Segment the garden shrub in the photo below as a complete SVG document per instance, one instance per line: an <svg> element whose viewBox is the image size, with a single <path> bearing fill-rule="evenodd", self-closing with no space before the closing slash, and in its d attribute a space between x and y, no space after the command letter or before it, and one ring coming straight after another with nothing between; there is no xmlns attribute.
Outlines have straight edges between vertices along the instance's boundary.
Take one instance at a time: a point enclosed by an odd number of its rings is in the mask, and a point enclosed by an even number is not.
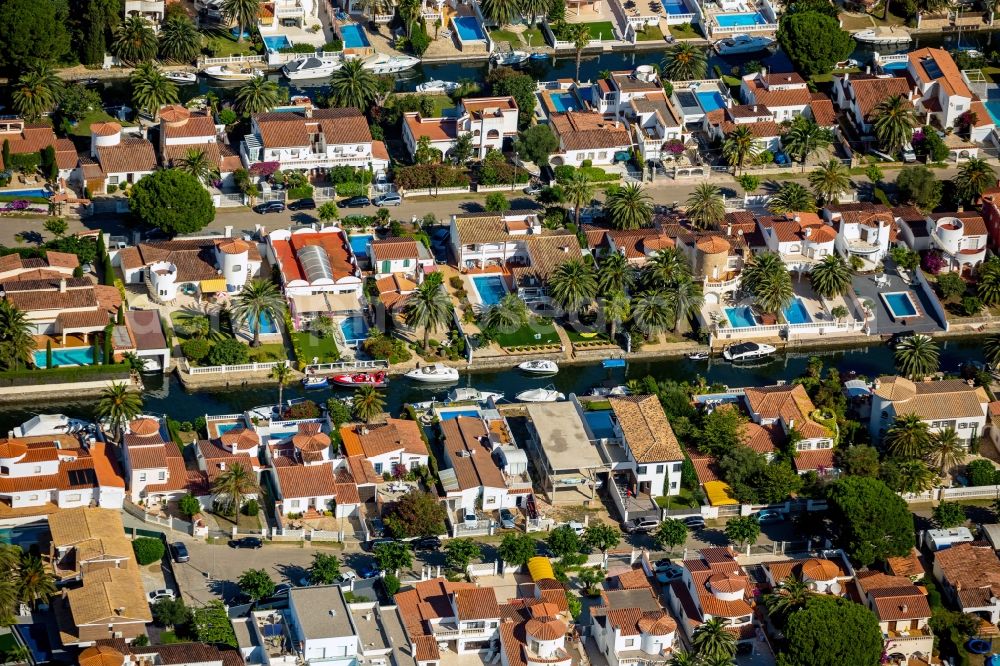
<svg viewBox="0 0 1000 666"><path fill-rule="evenodd" d="M346 183L336 184L336 190L337 196L347 198L365 195L368 193L368 186L360 183L352 182L344 182Z"/></svg>
<svg viewBox="0 0 1000 666"><path fill-rule="evenodd" d="M307 184L292 188L287 191L288 199L295 200L300 199L311 198L313 195L313 186Z"/></svg>
<svg viewBox="0 0 1000 666"><path fill-rule="evenodd" d="M141 565L148 565L161 560L165 553L165 547L163 541L159 539L147 537L139 537L132 542L133 549L137 562Z"/></svg>
<svg viewBox="0 0 1000 666"><path fill-rule="evenodd" d="M181 351L188 360L193 363L199 363L208 357L212 347L211 343L205 339L197 338L193 338L185 341L181 345Z"/></svg>
<svg viewBox="0 0 1000 666"><path fill-rule="evenodd" d="M219 342L214 345L209 353L207 358L210 365L235 365L247 363L250 356L248 347L235 339L227 339Z"/></svg>
<svg viewBox="0 0 1000 666"><path fill-rule="evenodd" d="M260 509L258 501L255 499L249 499L243 507L243 511L244 515L251 516L255 516L259 513Z"/></svg>

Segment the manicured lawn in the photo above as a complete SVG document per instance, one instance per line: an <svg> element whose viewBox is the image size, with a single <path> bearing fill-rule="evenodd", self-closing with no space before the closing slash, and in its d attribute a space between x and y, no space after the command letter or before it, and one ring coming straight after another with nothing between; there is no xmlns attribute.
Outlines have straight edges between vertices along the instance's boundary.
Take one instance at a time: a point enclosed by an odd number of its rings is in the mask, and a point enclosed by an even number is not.
<svg viewBox="0 0 1000 666"><path fill-rule="evenodd" d="M496 29L489 32L490 36L494 41L503 42L508 42L514 49L521 45L520 37L515 33L505 30Z"/></svg>
<svg viewBox="0 0 1000 666"><path fill-rule="evenodd" d="M642 30L637 33L637 40L641 42L644 41L664 41L664 35L658 26L652 26L648 25Z"/></svg>
<svg viewBox="0 0 1000 666"><path fill-rule="evenodd" d="M538 28L529 28L522 33L522 38L528 46L542 46L546 43L543 32Z"/></svg>
<svg viewBox="0 0 1000 666"><path fill-rule="evenodd" d="M257 347L249 347L250 357L251 362L255 361L260 362L271 362L286 359L287 355L284 345L280 343L264 343Z"/></svg>
<svg viewBox="0 0 1000 666"><path fill-rule="evenodd" d="M452 109L455 107L455 103L447 95L441 94L429 95L434 100L436 117L440 117L442 115L443 111Z"/></svg>
<svg viewBox="0 0 1000 666"><path fill-rule="evenodd" d="M615 36L612 22L593 22L582 24L589 28L590 39L595 40L599 39L604 40L608 40L615 39Z"/></svg>
<svg viewBox="0 0 1000 666"><path fill-rule="evenodd" d="M672 25L669 27L671 35L677 39L689 39L702 37L700 33L695 27L688 23L684 24L678 25Z"/></svg>
<svg viewBox="0 0 1000 666"><path fill-rule="evenodd" d="M133 123L124 122L120 121L102 110L98 109L89 113L80 120L77 125L70 128L69 133L75 136L86 137L90 137L90 128L93 123L111 121L116 122L124 126L131 126Z"/></svg>
<svg viewBox="0 0 1000 666"><path fill-rule="evenodd" d="M689 507L695 507L700 506L689 489L681 488L679 495L673 496L662 496L655 498L657 503L661 508L675 509Z"/></svg>
<svg viewBox="0 0 1000 666"><path fill-rule="evenodd" d="M314 357L318 357L320 363L335 362L340 358L339 351L332 336L323 338L317 336L313 333L308 331L294 332L293 335L294 341L305 358L299 359L306 363L311 363Z"/></svg>
<svg viewBox="0 0 1000 666"><path fill-rule="evenodd" d="M559 337L552 324L535 319L519 329L508 334L497 334L497 341L500 346L505 348L512 347L553 344L559 344Z"/></svg>
<svg viewBox="0 0 1000 666"><path fill-rule="evenodd" d="M235 39L225 33L216 32L211 34L206 35L206 42L205 51L211 54L211 57L227 57L237 55L257 55L251 42L245 39L242 43L237 43Z"/></svg>

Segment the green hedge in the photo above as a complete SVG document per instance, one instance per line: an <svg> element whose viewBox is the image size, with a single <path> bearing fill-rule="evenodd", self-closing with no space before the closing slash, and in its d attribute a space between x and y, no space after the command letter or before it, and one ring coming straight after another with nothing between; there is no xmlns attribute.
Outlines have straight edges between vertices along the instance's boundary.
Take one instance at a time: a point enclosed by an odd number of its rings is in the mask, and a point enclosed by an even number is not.
<svg viewBox="0 0 1000 666"><path fill-rule="evenodd" d="M621 178L619 175L606 172L600 168L590 166L577 168L571 165L562 165L554 168L555 177L559 183L563 183L569 180L577 170L585 174L591 182L608 182L617 181Z"/></svg>
<svg viewBox="0 0 1000 666"><path fill-rule="evenodd" d="M289 199L293 200L309 198L313 197L313 187L310 185L303 185L289 189L287 193Z"/></svg>
<svg viewBox="0 0 1000 666"><path fill-rule="evenodd" d="M368 185L354 182L344 182L335 186L337 196L347 198L365 195L368 193Z"/></svg>
<svg viewBox="0 0 1000 666"><path fill-rule="evenodd" d="M163 541L157 538L141 537L132 542L133 549L136 557L136 561L141 565L145 566L162 559L165 553L165 547Z"/></svg>
<svg viewBox="0 0 1000 666"><path fill-rule="evenodd" d="M130 377L130 372L127 366L120 364L115 366L99 365L94 365L67 367L48 369L35 369L17 370L0 372L0 387L68 383L80 381L126 380Z"/></svg>

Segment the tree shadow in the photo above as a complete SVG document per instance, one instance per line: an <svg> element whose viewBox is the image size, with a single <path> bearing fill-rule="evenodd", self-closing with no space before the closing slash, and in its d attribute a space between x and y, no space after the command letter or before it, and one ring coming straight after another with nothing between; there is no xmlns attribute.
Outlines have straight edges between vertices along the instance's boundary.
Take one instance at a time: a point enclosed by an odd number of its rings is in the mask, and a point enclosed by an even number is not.
<svg viewBox="0 0 1000 666"><path fill-rule="evenodd" d="M459 208L463 211L469 213L484 212L485 208L484 205L477 202L471 201L466 201L459 204Z"/></svg>
<svg viewBox="0 0 1000 666"><path fill-rule="evenodd" d="M294 212L291 216L291 222L299 224L312 224L318 221L319 219L315 214L304 212Z"/></svg>
<svg viewBox="0 0 1000 666"><path fill-rule="evenodd" d="M308 569L305 567L300 565L284 564L279 564L275 567L281 575L288 581L295 585L298 585L299 581L308 574Z"/></svg>

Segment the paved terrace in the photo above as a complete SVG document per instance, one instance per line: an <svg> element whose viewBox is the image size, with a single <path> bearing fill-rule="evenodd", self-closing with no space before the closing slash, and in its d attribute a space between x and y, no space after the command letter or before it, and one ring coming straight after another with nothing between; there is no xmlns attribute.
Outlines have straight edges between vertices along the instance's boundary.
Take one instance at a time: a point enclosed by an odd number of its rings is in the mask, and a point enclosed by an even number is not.
<svg viewBox="0 0 1000 666"><path fill-rule="evenodd" d="M912 278L908 282L901 277L894 264L888 258L885 262L885 283L879 285L873 275L855 276L853 282L855 293L862 302L867 301L873 303L874 317L871 321L871 333L877 335L889 335L905 331L912 331L920 333L932 333L946 330L946 322L936 314L936 296L923 288ZM919 316L902 319L894 319L880 295L892 292L907 292L919 306Z"/></svg>

